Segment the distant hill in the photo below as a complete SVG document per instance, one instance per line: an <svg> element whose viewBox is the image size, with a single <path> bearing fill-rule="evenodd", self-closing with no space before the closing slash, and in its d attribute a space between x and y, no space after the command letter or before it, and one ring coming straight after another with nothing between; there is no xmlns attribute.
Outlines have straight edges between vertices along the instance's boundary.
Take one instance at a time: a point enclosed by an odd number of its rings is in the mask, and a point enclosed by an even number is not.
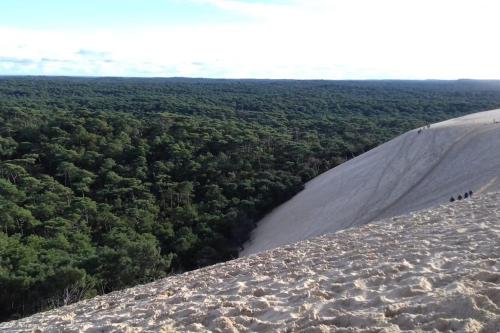
<svg viewBox="0 0 500 333"><path fill-rule="evenodd" d="M469 197L469 190L476 194L500 190L500 109L477 113L412 130L376 148L326 172L307 183L305 189L294 197L274 210L261 221L253 232L251 241L247 243L241 255L246 255L327 233L365 224L377 220L435 206L449 201Z"/></svg>

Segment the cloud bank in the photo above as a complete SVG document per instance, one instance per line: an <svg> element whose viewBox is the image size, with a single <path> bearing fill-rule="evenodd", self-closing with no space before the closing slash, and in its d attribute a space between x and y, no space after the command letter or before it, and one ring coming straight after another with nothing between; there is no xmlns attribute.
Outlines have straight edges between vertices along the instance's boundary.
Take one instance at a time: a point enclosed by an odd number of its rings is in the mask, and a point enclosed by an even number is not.
<svg viewBox="0 0 500 333"><path fill-rule="evenodd" d="M500 3L494 0L456 1L344 0L305 0L265 2L250 2L239 0L191 0L195 5L214 7L228 15L246 18L220 24L199 22L183 25L168 25L155 26L144 24L141 28L131 29L126 27L95 31L90 28L64 31L20 29L0 26L0 74L13 74L145 76L172 76L250 78L343 79L401 78L408 79L445 78L500 78L500 44L496 43L498 27L496 15L500 10Z"/></svg>

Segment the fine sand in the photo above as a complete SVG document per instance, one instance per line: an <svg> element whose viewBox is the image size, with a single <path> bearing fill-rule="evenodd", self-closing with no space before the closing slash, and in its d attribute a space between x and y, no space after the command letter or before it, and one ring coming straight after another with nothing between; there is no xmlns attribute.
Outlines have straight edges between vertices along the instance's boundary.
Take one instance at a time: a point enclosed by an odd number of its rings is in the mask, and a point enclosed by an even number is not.
<svg viewBox="0 0 500 333"><path fill-rule="evenodd" d="M382 219L409 213L413 211L430 208L448 202L452 196L457 197L471 190L477 194L496 191L500 191L500 110L493 110L473 114L431 125L427 128L412 130L380 146L322 174L307 183L305 189L294 197L274 210L260 221L240 255L244 256L298 241Z"/></svg>
<svg viewBox="0 0 500 333"><path fill-rule="evenodd" d="M257 332L471 332L500 333L500 193L493 193L440 206L432 210L426 210L326 235L268 251L92 299L16 321L0 324L0 332Z"/></svg>

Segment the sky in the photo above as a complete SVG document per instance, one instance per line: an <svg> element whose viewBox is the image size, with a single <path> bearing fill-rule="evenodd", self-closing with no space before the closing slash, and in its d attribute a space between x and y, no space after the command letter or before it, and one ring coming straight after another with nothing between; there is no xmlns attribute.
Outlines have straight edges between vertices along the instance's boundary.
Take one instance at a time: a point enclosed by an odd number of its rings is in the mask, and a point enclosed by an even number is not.
<svg viewBox="0 0 500 333"><path fill-rule="evenodd" d="M0 0L0 75L136 76L145 77L267 78L284 79L500 79L500 22L497 17L500 12L500 1L495 0L195 0Z"/></svg>

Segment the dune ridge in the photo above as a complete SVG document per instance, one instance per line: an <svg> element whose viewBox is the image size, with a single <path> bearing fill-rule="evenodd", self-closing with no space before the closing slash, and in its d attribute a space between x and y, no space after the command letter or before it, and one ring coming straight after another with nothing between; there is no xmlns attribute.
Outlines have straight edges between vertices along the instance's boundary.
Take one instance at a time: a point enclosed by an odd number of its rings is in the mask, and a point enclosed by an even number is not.
<svg viewBox="0 0 500 333"><path fill-rule="evenodd" d="M12 322L0 323L0 332L277 332L439 332L449 331L493 333L500 332L500 193L491 193L417 212L318 237L228 262L219 264L95 298Z"/></svg>
<svg viewBox="0 0 500 333"><path fill-rule="evenodd" d="M497 173L500 168L500 109L476 113L434 124L410 131L320 175L306 184L305 189L263 218L252 233L250 241L246 243L240 255L244 256L327 233L365 224L370 222L436 206L448 202L452 196L456 198L466 192L482 193L500 191L500 180Z"/></svg>

